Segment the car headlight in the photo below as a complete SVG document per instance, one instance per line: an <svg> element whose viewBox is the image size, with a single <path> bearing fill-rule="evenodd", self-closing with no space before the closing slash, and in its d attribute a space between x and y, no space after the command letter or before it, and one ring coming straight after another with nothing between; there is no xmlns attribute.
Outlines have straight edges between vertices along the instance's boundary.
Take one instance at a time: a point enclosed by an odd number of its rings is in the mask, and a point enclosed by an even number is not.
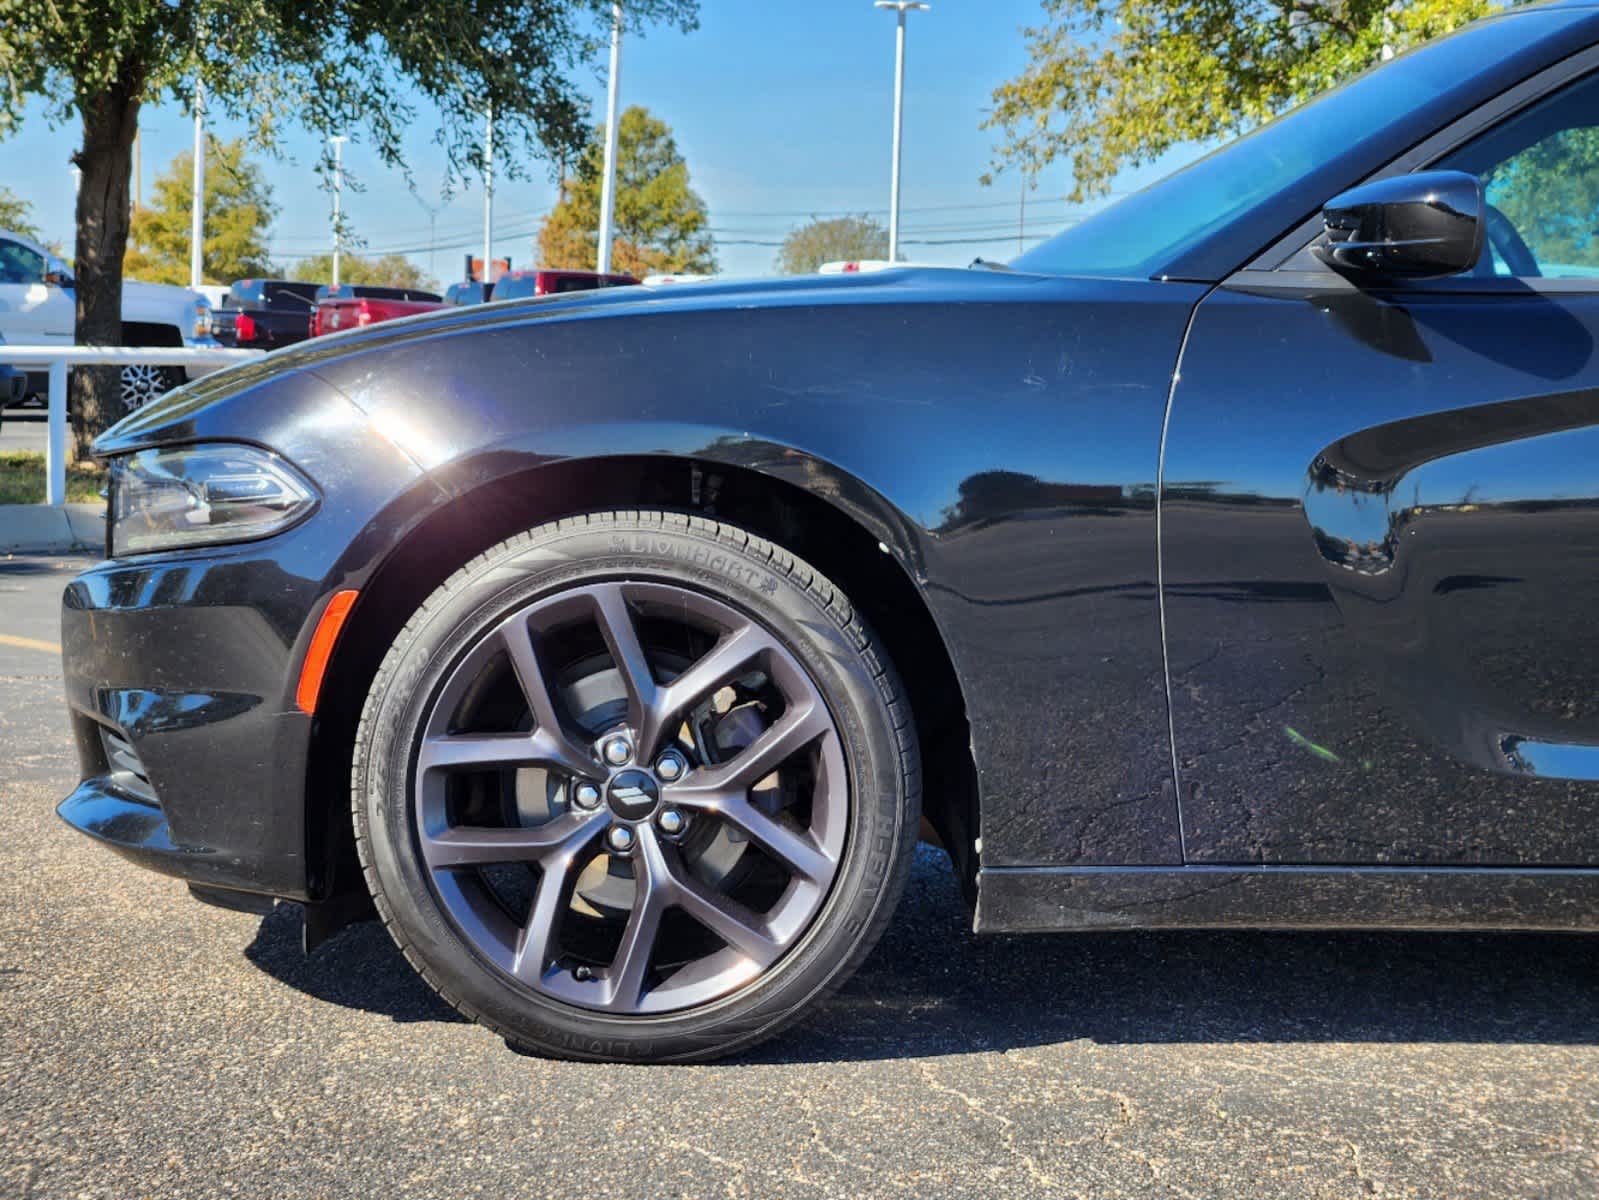
<svg viewBox="0 0 1599 1200"><path fill-rule="evenodd" d="M252 540L282 531L305 517L318 502L312 486L288 462L269 452L248 446L212 443L142 451L113 458L110 464L110 549L113 556L198 545Z"/></svg>
<svg viewBox="0 0 1599 1200"><path fill-rule="evenodd" d="M211 333L212 311L210 304L202 300L195 305L191 336L195 338L202 338L209 337Z"/></svg>

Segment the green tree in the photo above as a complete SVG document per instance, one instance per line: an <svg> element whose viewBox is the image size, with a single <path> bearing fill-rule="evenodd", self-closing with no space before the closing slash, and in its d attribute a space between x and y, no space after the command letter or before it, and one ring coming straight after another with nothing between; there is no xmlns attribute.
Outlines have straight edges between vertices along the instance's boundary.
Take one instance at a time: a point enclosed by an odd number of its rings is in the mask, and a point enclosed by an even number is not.
<svg viewBox="0 0 1599 1200"><path fill-rule="evenodd" d="M690 185L689 171L668 126L638 105L625 110L619 123L612 269L639 277L654 272L713 273L718 269L705 204ZM541 266L592 271L597 261L598 231L604 159L605 127L597 127L578 161L574 176L563 181L562 198L542 225L538 241Z"/></svg>
<svg viewBox="0 0 1599 1200"><path fill-rule="evenodd" d="M207 149L205 168L204 236L202 240L202 273L206 282L228 284L240 278L273 274L265 235L275 213L270 190L258 165L246 158L244 141L212 142ZM134 213L130 229L131 246L124 261L125 275L154 282L186 285L190 278L191 209L193 193L193 153L183 150L155 181L153 202Z"/></svg>
<svg viewBox="0 0 1599 1200"><path fill-rule="evenodd" d="M1541 264L1571 267L1599 268L1599 126L1562 129L1496 165L1483 179L1488 201L1503 212Z"/></svg>
<svg viewBox="0 0 1599 1200"><path fill-rule="evenodd" d="M886 259L889 247L888 229L868 214L828 219L813 218L807 223L790 231L784 240L776 262L781 273L792 275L813 273L825 262L843 260Z"/></svg>
<svg viewBox="0 0 1599 1200"><path fill-rule="evenodd" d="M557 159L577 150L585 136L587 67L609 34L609 5L590 0L432 0L422 5L345 0L0 0L0 136L17 125L30 98L43 97L50 122L77 121L82 139L73 160L82 172L75 216L76 336L81 343L116 344L120 338L122 274L128 236L131 149L142 105L172 98L191 102L198 79L208 108L253 124L255 135L270 145L275 127L289 119L318 135L362 136L388 166L403 167L402 136L419 111L427 111L452 173L476 170L482 160L485 109L492 109L508 172L548 151ZM79 372L71 407L78 450L122 410L114 369ZM688 30L695 24L696 0L628 0L630 28L666 19ZM327 177L332 156L325 154L319 166Z"/></svg>
<svg viewBox="0 0 1599 1200"><path fill-rule="evenodd" d="M403 255L390 254L375 258L366 258L343 251L340 263L340 278L342 283L409 288L431 291L439 291L439 284ZM332 278L332 258L330 253L304 258L289 268L287 278L314 283L330 283Z"/></svg>
<svg viewBox="0 0 1599 1200"><path fill-rule="evenodd" d="M1002 132L991 173L1012 166L1029 178L1058 159L1068 160L1074 174L1073 201L1105 193L1120 170L1152 161L1174 146L1237 134L1382 60L1385 45L1397 52L1449 31L1490 11L1490 0L1414 0L1396 5L1389 0L1043 0L1046 23L1026 30L1028 65L1021 74L993 91L994 109L983 126Z"/></svg>
<svg viewBox="0 0 1599 1200"><path fill-rule="evenodd" d="M37 226L33 224L31 203L17 196L5 187L0 187L0 229L20 234L36 241L41 240L42 235Z"/></svg>

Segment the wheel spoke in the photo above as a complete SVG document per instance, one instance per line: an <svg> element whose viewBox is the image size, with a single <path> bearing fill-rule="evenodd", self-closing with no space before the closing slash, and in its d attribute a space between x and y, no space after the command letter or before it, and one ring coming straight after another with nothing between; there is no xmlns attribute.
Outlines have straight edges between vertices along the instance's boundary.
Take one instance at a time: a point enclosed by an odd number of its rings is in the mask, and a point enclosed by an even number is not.
<svg viewBox="0 0 1599 1200"><path fill-rule="evenodd" d="M665 688L660 689L647 726L648 737L642 729L639 736L639 755L646 760L653 757L664 734L677 724L685 712L735 677L744 673L753 661L772 648L774 643L761 629L746 622L727 634L701 658Z"/></svg>
<svg viewBox="0 0 1599 1200"><path fill-rule="evenodd" d="M778 768L785 761L831 728L831 723L825 708L817 699L801 700L732 759L694 772L673 795L681 796L683 803L695 803L696 796L745 790Z"/></svg>
<svg viewBox="0 0 1599 1200"><path fill-rule="evenodd" d="M559 929L570 899L573 866L579 855L607 823L602 814L591 814L568 826L571 835L558 841L540 860L540 873L533 900L514 955L511 972L526 983L536 984L541 981L549 959L551 947L559 943Z"/></svg>
<svg viewBox="0 0 1599 1200"><path fill-rule="evenodd" d="M425 859L432 868L444 869L513 862L540 862L578 848L596 836L606 823L605 815L597 813L566 813L540 825L531 827L491 827L455 826L433 835L422 832L421 843Z"/></svg>
<svg viewBox="0 0 1599 1200"><path fill-rule="evenodd" d="M506 650L535 723L540 761L574 774L591 773L594 767L593 756L567 736L538 658L526 617L519 614L502 623L498 630L499 637Z"/></svg>
<svg viewBox="0 0 1599 1200"><path fill-rule="evenodd" d="M458 734L432 737L424 741L417 766L423 771L441 769L506 766L537 761L537 749L534 737L527 734Z"/></svg>
<svg viewBox="0 0 1599 1200"><path fill-rule="evenodd" d="M622 585L610 584L591 589L596 611L596 620L628 695L628 723L637 733L641 743L651 745L658 735L654 721L659 692L628 608Z"/></svg>
<svg viewBox="0 0 1599 1200"><path fill-rule="evenodd" d="M783 948L771 935L760 917L733 899L702 883L680 868L672 870L673 897L677 906L745 957L763 967L776 959Z"/></svg>
<svg viewBox="0 0 1599 1200"><path fill-rule="evenodd" d="M794 873L816 882L824 882L832 873L835 862L807 833L791 830L753 805L743 796L724 794L710 810L743 831Z"/></svg>
<svg viewBox="0 0 1599 1200"><path fill-rule="evenodd" d="M638 848L633 860L635 895L631 913L609 970L605 1004L609 1009L634 1010L639 1004L668 894L661 882L668 877L659 845L649 827L640 827Z"/></svg>

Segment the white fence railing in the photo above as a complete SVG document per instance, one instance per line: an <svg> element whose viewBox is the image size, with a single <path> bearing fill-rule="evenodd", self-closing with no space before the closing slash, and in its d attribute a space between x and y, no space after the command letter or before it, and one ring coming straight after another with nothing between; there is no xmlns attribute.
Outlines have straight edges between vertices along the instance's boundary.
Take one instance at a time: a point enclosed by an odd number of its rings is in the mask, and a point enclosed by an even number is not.
<svg viewBox="0 0 1599 1200"><path fill-rule="evenodd" d="M204 367L213 370L262 356L263 351L220 347L127 347L0 344L0 363L23 368L49 368L46 503L56 507L66 502L67 370L69 366L111 366L134 365Z"/></svg>

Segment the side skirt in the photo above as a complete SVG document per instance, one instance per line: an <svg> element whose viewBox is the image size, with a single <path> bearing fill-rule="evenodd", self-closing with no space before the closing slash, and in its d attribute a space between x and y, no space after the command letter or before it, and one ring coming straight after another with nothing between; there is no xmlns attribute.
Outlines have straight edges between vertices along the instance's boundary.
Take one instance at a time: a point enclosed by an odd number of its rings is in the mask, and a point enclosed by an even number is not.
<svg viewBox="0 0 1599 1200"><path fill-rule="evenodd" d="M1599 930L1599 869L1188 866L1170 867L991 868L979 871L975 929L981 934L1122 929L1432 929L1562 931Z"/></svg>

